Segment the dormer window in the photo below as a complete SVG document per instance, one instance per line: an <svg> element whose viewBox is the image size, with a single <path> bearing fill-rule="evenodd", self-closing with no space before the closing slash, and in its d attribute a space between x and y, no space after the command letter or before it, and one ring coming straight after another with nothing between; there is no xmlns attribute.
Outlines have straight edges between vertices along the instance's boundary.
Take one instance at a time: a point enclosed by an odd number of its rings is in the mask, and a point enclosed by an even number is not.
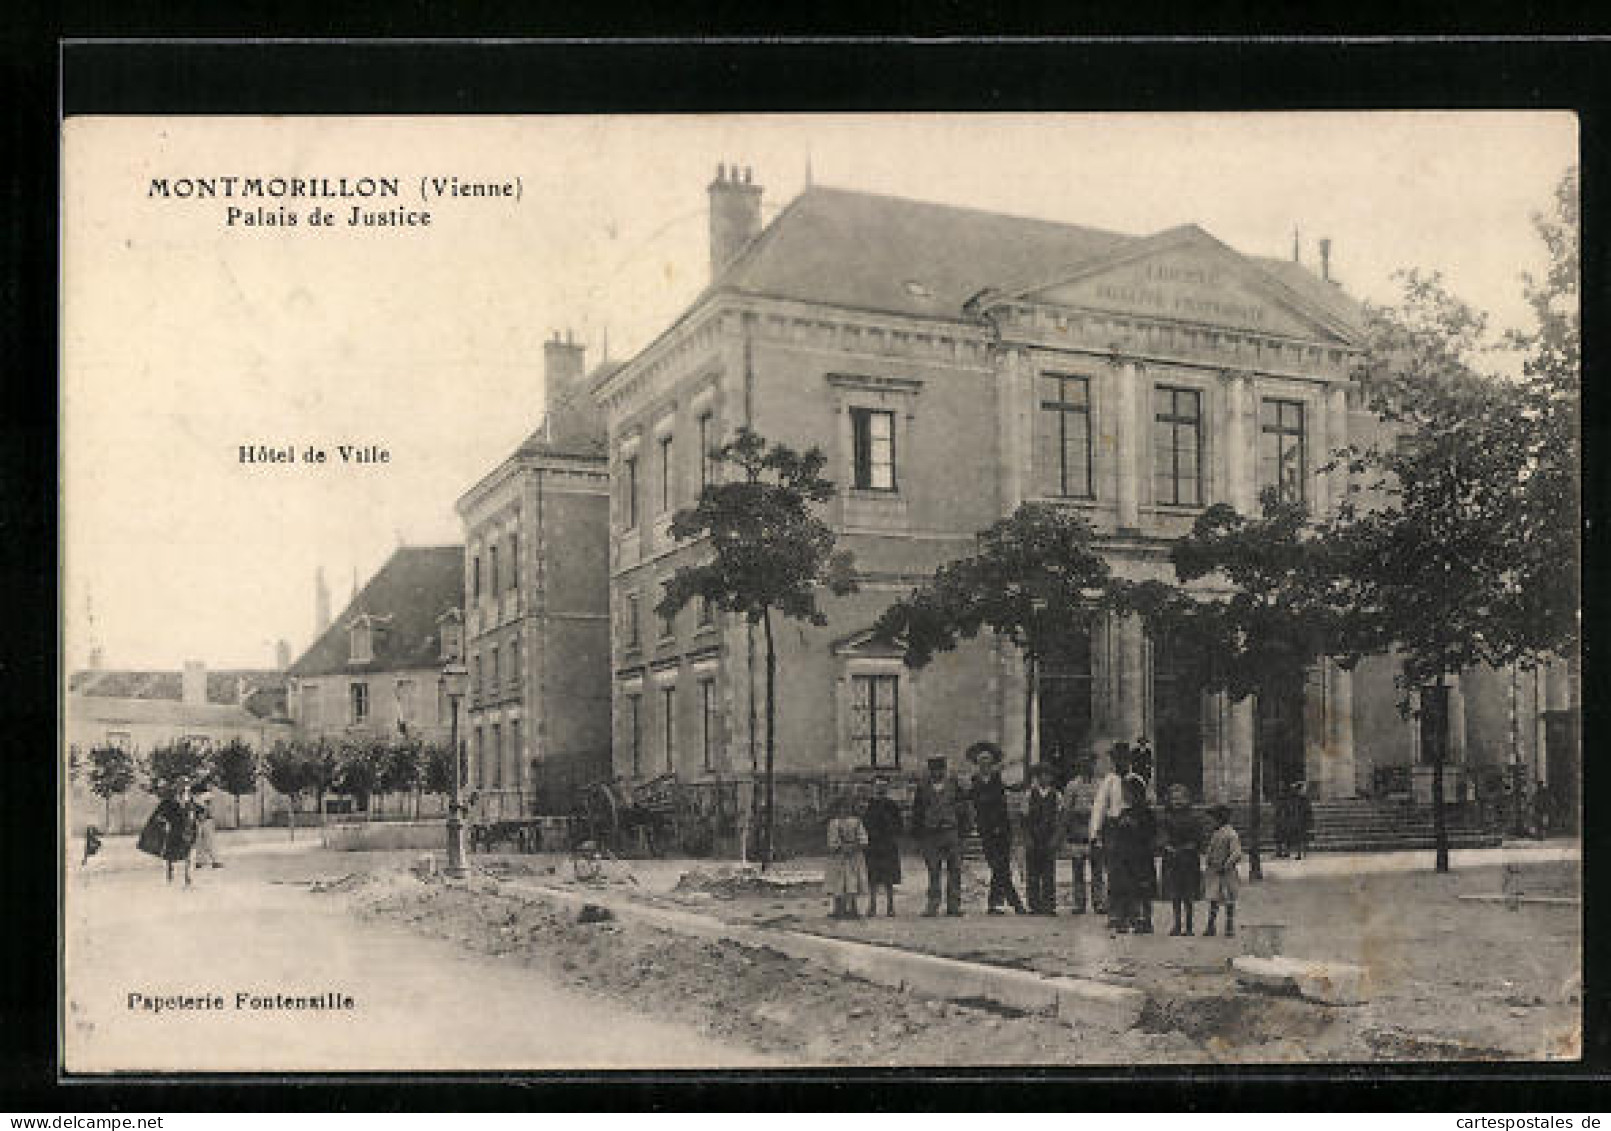
<svg viewBox="0 0 1611 1131"><path fill-rule="evenodd" d="M350 628L350 663L356 664L372 662L373 658L372 626L368 618L364 617L355 621Z"/></svg>
<svg viewBox="0 0 1611 1131"><path fill-rule="evenodd" d="M440 645L440 659L446 662L461 660L463 655L463 634L462 615L459 609L453 607L438 618L438 625Z"/></svg>

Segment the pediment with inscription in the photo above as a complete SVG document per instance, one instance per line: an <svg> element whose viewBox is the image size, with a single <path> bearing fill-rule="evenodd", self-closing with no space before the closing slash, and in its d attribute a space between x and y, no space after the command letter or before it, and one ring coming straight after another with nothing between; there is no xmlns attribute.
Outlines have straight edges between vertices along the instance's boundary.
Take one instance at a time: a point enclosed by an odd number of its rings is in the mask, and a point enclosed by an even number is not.
<svg viewBox="0 0 1611 1131"><path fill-rule="evenodd" d="M1333 315L1289 289L1257 265L1203 234L1200 239L1189 239L1171 246L1110 258L1059 281L1019 292L1023 298L1037 304L1191 323L1314 341L1347 342L1349 338Z"/></svg>

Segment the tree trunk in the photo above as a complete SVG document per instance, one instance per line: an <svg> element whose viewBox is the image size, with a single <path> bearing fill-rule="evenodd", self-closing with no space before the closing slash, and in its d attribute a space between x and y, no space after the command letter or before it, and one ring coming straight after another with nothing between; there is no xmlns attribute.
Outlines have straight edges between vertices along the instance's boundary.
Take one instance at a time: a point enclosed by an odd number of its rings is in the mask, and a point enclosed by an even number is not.
<svg viewBox="0 0 1611 1131"><path fill-rule="evenodd" d="M769 608L763 612L766 651L765 666L766 740L764 789L765 793L762 856L762 871L767 870L774 861L775 837L775 796L774 781L775 759L775 671L776 665L774 641Z"/></svg>
<svg viewBox="0 0 1611 1131"><path fill-rule="evenodd" d="M1262 734L1263 728L1260 724L1255 699L1254 708L1252 754L1252 762L1250 780L1251 802L1249 816L1249 882L1261 881L1263 877L1260 847L1262 832L1262 759L1263 747Z"/></svg>
<svg viewBox="0 0 1611 1131"><path fill-rule="evenodd" d="M111 835L112 827L110 816L111 806L111 796L109 793L105 798L105 819L104 823L108 835Z"/></svg>
<svg viewBox="0 0 1611 1131"><path fill-rule="evenodd" d="M296 827L296 822L297 796L292 796L289 800L287 811L288 815L288 824L290 835L290 840L294 842Z"/></svg>
<svg viewBox="0 0 1611 1131"><path fill-rule="evenodd" d="M1037 689L1036 685L1037 667L1033 653L1026 652L1024 662L1026 683L1025 688L1024 725L1025 752L1024 765L1024 781L1028 780L1037 753L1034 749L1034 721Z"/></svg>
<svg viewBox="0 0 1611 1131"><path fill-rule="evenodd" d="M238 831L241 825L241 794L234 794L235 810L235 817L234 828Z"/></svg>
<svg viewBox="0 0 1611 1131"><path fill-rule="evenodd" d="M1441 672L1436 683L1435 717L1433 752L1432 804L1435 847L1435 872L1446 873L1450 871L1450 856L1444 806L1444 767L1447 760L1447 749L1450 726L1448 699L1444 676Z"/></svg>

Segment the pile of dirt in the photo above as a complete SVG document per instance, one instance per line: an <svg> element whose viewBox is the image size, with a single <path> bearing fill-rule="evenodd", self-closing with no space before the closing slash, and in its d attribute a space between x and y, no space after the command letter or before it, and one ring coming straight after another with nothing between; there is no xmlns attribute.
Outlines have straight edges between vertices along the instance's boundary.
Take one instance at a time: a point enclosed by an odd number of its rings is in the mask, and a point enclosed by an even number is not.
<svg viewBox="0 0 1611 1131"><path fill-rule="evenodd" d="M703 894L725 899L752 898L812 897L822 895L822 876L816 873L775 869L763 873L758 866L738 865L733 866L697 867L682 874L673 890L681 894Z"/></svg>
<svg viewBox="0 0 1611 1131"><path fill-rule="evenodd" d="M560 982L654 1016L689 1023L716 1037L789 1058L803 1065L1073 1064L1201 1061L1205 1055L1179 1033L1110 1033L1072 1028L1047 1015L1006 1016L1000 1007L927 999L814 967L768 949L695 939L620 919L586 923L514 889L467 890L461 886L408 880L377 897L352 900L356 914L399 922L428 935L451 939L472 950L525 964Z"/></svg>

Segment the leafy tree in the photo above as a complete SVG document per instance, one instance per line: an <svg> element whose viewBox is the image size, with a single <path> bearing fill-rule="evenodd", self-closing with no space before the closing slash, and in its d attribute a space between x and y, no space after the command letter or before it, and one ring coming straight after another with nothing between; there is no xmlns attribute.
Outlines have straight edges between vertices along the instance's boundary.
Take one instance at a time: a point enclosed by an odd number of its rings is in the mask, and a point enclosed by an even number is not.
<svg viewBox="0 0 1611 1131"><path fill-rule="evenodd" d="M424 770L424 758L423 745L418 738L407 737L392 743L387 747L381 775L381 788L388 792L412 794L414 801L414 818L419 819L419 791Z"/></svg>
<svg viewBox="0 0 1611 1131"><path fill-rule="evenodd" d="M105 804L105 820L107 831L111 831L110 806L112 798L124 795L133 787L136 777L136 761L128 750L118 746L109 744L92 748L89 755L89 787L94 794L102 798Z"/></svg>
<svg viewBox="0 0 1611 1131"><path fill-rule="evenodd" d="M219 788L235 797L235 826L240 827L240 798L256 790L259 774L259 760L257 752L250 744L238 738L229 741L216 751L213 760L214 770Z"/></svg>
<svg viewBox="0 0 1611 1131"><path fill-rule="evenodd" d="M1335 546L1307 527L1307 512L1301 504L1281 500L1272 488L1261 494L1261 515L1246 517L1227 504L1214 504L1198 516L1190 533L1172 546L1171 559L1181 586L1156 581L1112 583L1109 597L1118 610L1140 614L1154 636L1170 636L1203 657L1203 689L1223 693L1234 703L1255 695L1272 702L1302 694L1306 668L1324 656L1348 649L1344 642L1345 625L1336 608L1340 595L1336 578L1341 561ZM1255 727L1251 774L1249 879L1262 879L1260 847L1264 749L1261 728ZM1203 580L1209 583L1190 590L1186 586Z"/></svg>
<svg viewBox="0 0 1611 1131"><path fill-rule="evenodd" d="M324 825L326 817L325 795L334 787L340 772L338 748L327 739L322 737L313 741L308 748L308 770L311 788L315 796L320 823Z"/></svg>
<svg viewBox="0 0 1611 1131"><path fill-rule="evenodd" d="M303 795L313 789L317 778L312 747L299 740L281 740L275 742L263 760L263 776L275 790L289 799L288 815L291 839L294 839L296 825L295 816Z"/></svg>
<svg viewBox="0 0 1611 1131"><path fill-rule="evenodd" d="M444 742L431 742L424 747L422 754L421 779L423 787L426 792L445 797L451 793L454 773L454 754L451 744Z"/></svg>
<svg viewBox="0 0 1611 1131"><path fill-rule="evenodd" d="M1570 172L1558 191L1557 215L1537 222L1553 261L1547 277L1525 284L1539 325L1532 333L1511 335L1510 342L1529 351L1520 382L1479 372L1486 324L1482 316L1447 292L1437 277L1406 273L1401 306L1372 311L1368 348L1358 374L1371 406L1386 424L1384 438L1349 450L1352 469L1368 477L1369 505L1350 501L1334 526L1331 537L1351 556L1350 631L1369 647L1393 651L1399 663L1400 711L1428 717L1437 871L1449 870L1449 853L1443 801L1448 732L1447 686L1451 677L1480 664L1532 663L1575 647L1578 636L1578 365L1576 176Z"/></svg>
<svg viewBox="0 0 1611 1131"><path fill-rule="evenodd" d="M770 443L749 428L741 428L733 439L709 452L718 468L731 468L738 474L707 484L695 506L678 511L672 520L671 535L681 543L704 539L710 556L703 564L680 567L664 586L664 596L655 609L663 618L673 616L692 600L704 599L715 609L744 616L748 623L764 630L766 737L761 855L764 869L773 861L776 693L775 616L823 626L828 620L818 607L818 592L825 586L838 596L855 591L850 554L835 553L836 533L813 510L836 494L836 486L821 474L827 458L815 447L802 454L782 444Z"/></svg>
<svg viewBox="0 0 1611 1131"><path fill-rule="evenodd" d="M386 743L380 740L343 743L337 755L333 785L335 789L352 797L357 807L365 809L372 817L373 811L370 802L374 799L384 774L388 753Z"/></svg>
<svg viewBox="0 0 1611 1131"><path fill-rule="evenodd" d="M211 774L211 760L204 746L186 739L181 739L152 748L146 762L147 791L160 796L177 788L181 783L194 787L206 784Z"/></svg>
<svg viewBox="0 0 1611 1131"><path fill-rule="evenodd" d="M1032 742L1035 694L1041 663L1056 657L1067 641L1084 637L1105 607L1102 599L1111 574L1107 563L1092 547L1092 529L1080 515L1046 504L1027 503L977 535L977 553L942 565L932 580L886 610L873 627L876 638L904 646L906 663L915 669L927 665L938 651L949 651L986 629L1014 643L1024 659L1026 681L1024 712L1025 751Z"/></svg>

